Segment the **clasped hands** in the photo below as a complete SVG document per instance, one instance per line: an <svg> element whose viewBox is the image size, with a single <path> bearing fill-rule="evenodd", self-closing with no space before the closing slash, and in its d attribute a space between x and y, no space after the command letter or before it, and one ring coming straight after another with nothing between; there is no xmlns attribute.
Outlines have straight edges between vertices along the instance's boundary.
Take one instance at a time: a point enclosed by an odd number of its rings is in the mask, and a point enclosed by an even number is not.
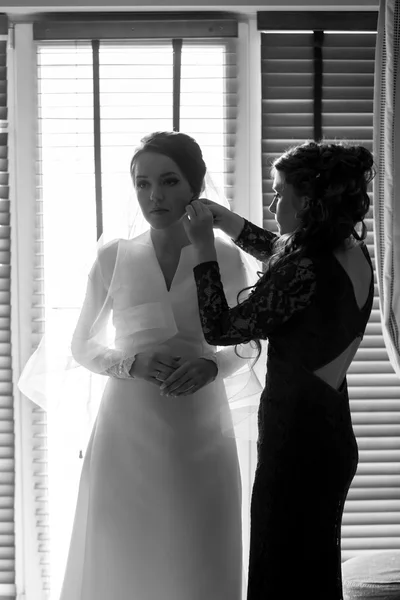
<svg viewBox="0 0 400 600"><path fill-rule="evenodd" d="M218 368L214 361L204 358L195 358L183 361L181 356L173 356L168 352L162 349L157 350L151 350L138 353L132 366L131 373L135 378L143 379L159 387L161 395L182 396L193 394L216 378L218 372Z"/></svg>

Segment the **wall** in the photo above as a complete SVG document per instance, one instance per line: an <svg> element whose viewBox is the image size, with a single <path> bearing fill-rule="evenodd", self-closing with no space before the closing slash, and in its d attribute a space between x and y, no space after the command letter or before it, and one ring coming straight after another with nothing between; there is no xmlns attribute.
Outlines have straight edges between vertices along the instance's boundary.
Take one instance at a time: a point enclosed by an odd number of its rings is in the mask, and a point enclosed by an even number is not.
<svg viewBox="0 0 400 600"><path fill-rule="evenodd" d="M243 0L217 0L217 4L209 0L172 0L175 4L171 5L171 0L119 0L113 2L109 0L71 0L68 4L63 0L0 0L0 12L14 14L26 14L38 12L73 11L84 10L88 11L97 10L123 10L127 11L142 10L225 10L246 13L254 13L260 10L276 10L289 9L306 10L329 9L334 10L338 8L345 10L377 10L380 0L308 0L307 4L299 0L251 0L248 6Z"/></svg>

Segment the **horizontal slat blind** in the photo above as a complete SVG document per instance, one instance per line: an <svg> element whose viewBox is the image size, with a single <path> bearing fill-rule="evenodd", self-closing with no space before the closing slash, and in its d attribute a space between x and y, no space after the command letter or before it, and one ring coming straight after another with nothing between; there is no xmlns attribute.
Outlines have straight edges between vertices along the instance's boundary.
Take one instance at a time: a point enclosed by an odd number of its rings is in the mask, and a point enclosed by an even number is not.
<svg viewBox="0 0 400 600"><path fill-rule="evenodd" d="M374 62L376 33L335 33L325 32L323 47L323 125L324 139L330 141L336 138L343 138L356 141L372 150L372 122L373 98L371 94L374 84Z"/></svg>
<svg viewBox="0 0 400 600"><path fill-rule="evenodd" d="M126 218L134 204L132 184L129 172L129 164L135 147L143 136L153 131L165 129L173 130L173 54L171 41L152 41L145 42L101 42L99 57L100 66L101 143L104 231L109 240L112 236L112 229L122 232L125 223L128 232L131 220ZM180 94L180 131L193 136L200 145L212 179L231 202L233 199L233 183L236 103L236 40L183 40Z"/></svg>
<svg viewBox="0 0 400 600"><path fill-rule="evenodd" d="M300 10L286 10L282 11L261 11L257 12L257 28L262 31L269 30L284 30L294 32L302 30L337 31L344 30L348 32L353 31L357 32L364 31L376 31L377 25L378 10L360 11L362 10L341 12L340 10Z"/></svg>
<svg viewBox="0 0 400 600"><path fill-rule="evenodd" d="M268 209L273 197L270 173L270 166L273 160L281 154L287 147L313 138L313 32L303 33L294 33L290 32L278 33L261 33L262 119L262 163L264 224L269 230L277 232L277 225L273 216Z"/></svg>
<svg viewBox="0 0 400 600"><path fill-rule="evenodd" d="M182 52L181 98L181 111L180 130L193 136L200 145L210 174L214 183L220 191L224 193L230 202L234 203L234 178L237 101L236 39L228 39L216 46L211 42L184 41Z"/></svg>
<svg viewBox="0 0 400 600"><path fill-rule="evenodd" d="M32 402L32 450L34 498L34 506L36 525L36 535L37 555L39 559L39 570L42 586L43 598L50 599L50 581L49 546L50 531L49 522L48 466L47 413L38 406ZM34 270L32 308L31 337L31 349L33 353L38 346L45 331L44 251L43 221L44 217L42 192L43 182L41 167L43 156L39 142L36 158L36 187L34 243L35 252L34 259ZM41 109L39 104L38 109L38 115L40 118Z"/></svg>
<svg viewBox="0 0 400 600"><path fill-rule="evenodd" d="M400 382L390 364L383 340L377 283L375 274L375 295L372 313L363 341L348 372L349 395L354 429L359 447L359 466L348 495L342 525L342 559L346 560L361 553L382 549L400 548ZM273 198L269 168L272 160L291 145L313 138L313 32L271 32L262 34L262 39L263 179L264 227L277 232L276 224L268 208ZM364 145L372 151L372 135L375 32L325 32L323 45L322 130L324 140L346 139ZM367 245L374 262L373 206L365 220L368 228Z"/></svg>
<svg viewBox="0 0 400 600"><path fill-rule="evenodd" d="M69 44L49 44L38 46L37 56L38 72L38 149L36 169L36 258L35 299L33 327L35 342L39 342L44 332L70 324L77 314L76 308L81 300L89 266L85 256L89 250L91 237L95 238L95 216L92 53L91 43ZM38 480L36 484L37 530L43 589L47 598L58 597L65 561L73 515L75 484L80 464L75 448L74 456L60 458L59 449L52 433L52 422L47 423L47 414L36 408L34 413L36 455ZM67 445L73 424L66 420L59 445ZM57 471L61 478L53 481ZM57 503L61 509L57 513Z"/></svg>
<svg viewBox="0 0 400 600"><path fill-rule="evenodd" d="M15 557L14 512L15 476L14 467L14 421L11 352L11 325L10 320L11 306L10 289L11 267L10 240L10 214L8 138L9 133L8 122L8 107L7 102L8 94L7 71L7 19L0 15L0 548L0 600L10 600L15 597Z"/></svg>
<svg viewBox="0 0 400 600"><path fill-rule="evenodd" d="M66 321L73 323L79 309L96 239L95 141L93 48L90 41L42 42L37 43L39 122L37 176L37 270L35 319L41 324L45 307L45 327L61 326ZM117 235L128 235L134 203L129 167L134 149L144 135L157 130L173 130L173 53L172 40L101 41L98 50L100 148L102 212L105 238L110 240ZM234 40L184 40L182 46L182 62L180 88L180 130L194 136L202 148L205 160L216 183L221 185L231 200L233 195L236 94L236 60ZM76 436L77 423L67 422L61 439L53 440L49 429L49 477L51 492L52 575L51 580L52 593L56 592L61 583L70 524L73 516L75 480L81 464L70 440ZM56 461L57 447L63 455L63 470ZM35 324L35 329L40 333L44 330Z"/></svg>
<svg viewBox="0 0 400 600"><path fill-rule="evenodd" d="M131 220L126 218L130 208L135 205L133 189L129 171L130 161L134 150L144 135L156 130L172 130L173 124L173 48L170 40L154 41L144 42L101 42L99 53L100 103L101 155L103 214L104 231L108 239L113 238L125 223L127 227L125 235L128 236ZM115 234L110 231L113 225Z"/></svg>

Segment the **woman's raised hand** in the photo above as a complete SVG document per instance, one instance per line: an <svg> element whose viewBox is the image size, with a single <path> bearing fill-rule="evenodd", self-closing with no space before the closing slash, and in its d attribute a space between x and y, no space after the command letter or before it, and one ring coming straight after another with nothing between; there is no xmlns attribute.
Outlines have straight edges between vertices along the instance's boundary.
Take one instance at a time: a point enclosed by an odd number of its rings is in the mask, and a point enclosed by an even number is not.
<svg viewBox="0 0 400 600"><path fill-rule="evenodd" d="M225 233L233 239L237 238L242 230L244 225L244 219L239 215L227 208L213 201L201 197L197 202L201 202L211 211L213 218L213 227L221 229Z"/></svg>
<svg viewBox="0 0 400 600"><path fill-rule="evenodd" d="M224 221L228 217L227 213L232 213L229 209L213 201L209 200L205 198L201 198L197 201L205 205L211 212L213 216L213 227L222 229L221 225L223 225Z"/></svg>
<svg viewBox="0 0 400 600"><path fill-rule="evenodd" d="M213 223L213 215L209 208L199 200L195 200L185 207L186 213L183 219L183 225L187 235L192 244L195 246L201 247L212 246L214 242Z"/></svg>

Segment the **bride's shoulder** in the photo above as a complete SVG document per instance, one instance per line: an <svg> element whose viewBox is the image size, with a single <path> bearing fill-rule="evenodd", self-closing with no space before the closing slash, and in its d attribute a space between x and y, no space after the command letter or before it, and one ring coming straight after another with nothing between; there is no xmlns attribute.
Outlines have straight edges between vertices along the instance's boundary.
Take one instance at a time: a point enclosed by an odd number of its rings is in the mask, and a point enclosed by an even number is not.
<svg viewBox="0 0 400 600"><path fill-rule="evenodd" d="M228 238L220 236L215 236L215 247L219 263L222 264L226 263L230 265L235 264L240 265L241 260L240 251L238 247Z"/></svg>
<svg viewBox="0 0 400 600"><path fill-rule="evenodd" d="M98 249L97 258L95 265L97 265L104 281L110 282L116 265L118 253L123 247L124 239L115 239L108 242L102 246Z"/></svg>
<svg viewBox="0 0 400 600"><path fill-rule="evenodd" d="M236 259L240 257L240 250L232 240L226 236L219 236L219 235L215 237L215 248L218 253L229 258Z"/></svg>
<svg viewBox="0 0 400 600"><path fill-rule="evenodd" d="M240 252L238 248L231 239L225 236L216 235L214 241L216 250L233 256L240 254Z"/></svg>
<svg viewBox="0 0 400 600"><path fill-rule="evenodd" d="M114 239L101 246L98 250L98 258L101 263L105 262L106 263L116 258L118 251L121 245L122 239Z"/></svg>

